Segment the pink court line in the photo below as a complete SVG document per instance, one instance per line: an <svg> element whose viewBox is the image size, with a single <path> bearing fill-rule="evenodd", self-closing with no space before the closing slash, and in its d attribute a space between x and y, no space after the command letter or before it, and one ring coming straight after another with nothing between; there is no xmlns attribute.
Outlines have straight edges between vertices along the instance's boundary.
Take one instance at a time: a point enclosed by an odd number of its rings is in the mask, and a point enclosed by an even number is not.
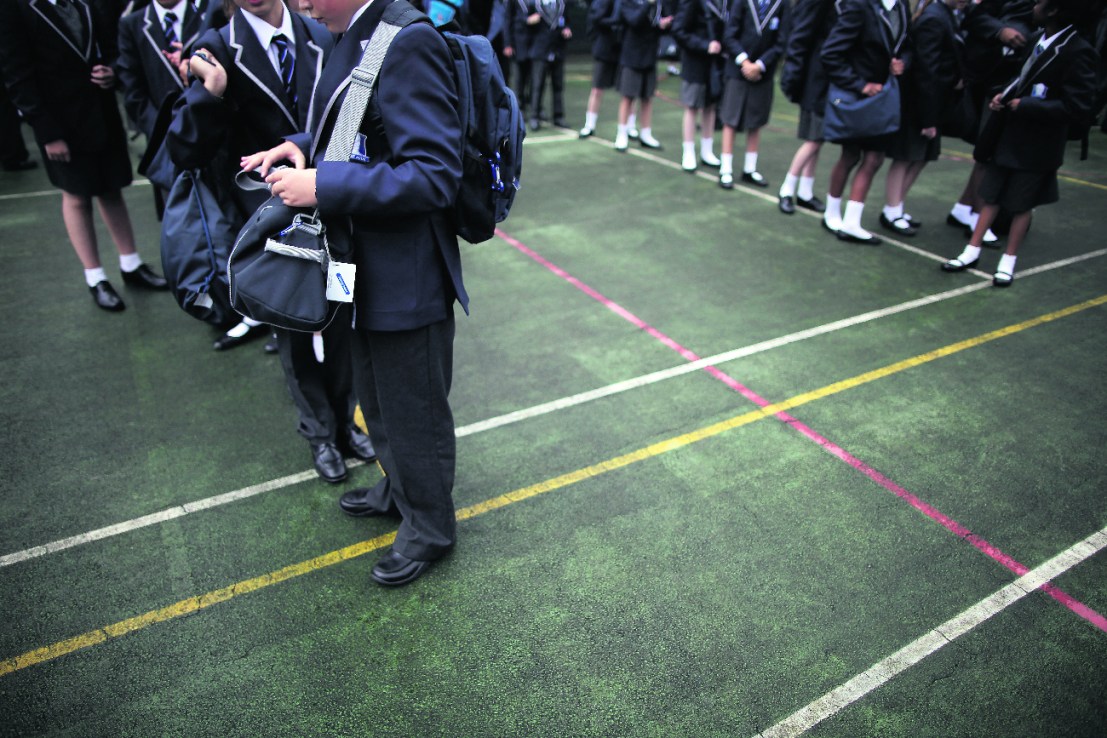
<svg viewBox="0 0 1107 738"><path fill-rule="evenodd" d="M923 514L1018 576L1026 574L1029 569L967 528L935 508L786 412L781 411L774 414L776 418L815 443L828 453L849 465ZM589 296L617 315L656 339L690 362L701 360L699 356L613 301L504 232L497 230L497 235L519 251ZM1070 610L1102 631L1107 632L1107 618L1050 583L1041 586L1041 590ZM773 404L714 366L707 366L703 370L758 406L763 408Z"/></svg>

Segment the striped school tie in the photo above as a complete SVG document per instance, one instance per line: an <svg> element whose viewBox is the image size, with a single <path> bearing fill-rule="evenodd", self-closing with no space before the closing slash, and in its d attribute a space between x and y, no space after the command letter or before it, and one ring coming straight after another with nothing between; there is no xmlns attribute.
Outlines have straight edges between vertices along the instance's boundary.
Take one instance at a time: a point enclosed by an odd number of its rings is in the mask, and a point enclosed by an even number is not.
<svg viewBox="0 0 1107 738"><path fill-rule="evenodd" d="M291 50L289 40L282 34L275 34L271 42L277 49L280 68L280 73L286 96L292 107L294 115L298 101L294 82L295 60Z"/></svg>
<svg viewBox="0 0 1107 738"><path fill-rule="evenodd" d="M173 12L166 12L163 18L164 26L164 34L167 44L170 45L178 41L178 37L175 31L175 25L178 19Z"/></svg>

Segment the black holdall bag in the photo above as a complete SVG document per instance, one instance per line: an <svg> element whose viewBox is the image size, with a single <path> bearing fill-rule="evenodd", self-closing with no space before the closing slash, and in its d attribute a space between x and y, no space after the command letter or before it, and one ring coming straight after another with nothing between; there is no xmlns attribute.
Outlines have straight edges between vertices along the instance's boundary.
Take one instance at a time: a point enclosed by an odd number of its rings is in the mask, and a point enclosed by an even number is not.
<svg viewBox="0 0 1107 738"><path fill-rule="evenodd" d="M290 207L274 195L260 206L241 229L227 263L227 274L231 305L242 315L280 328L307 332L320 331L328 325L336 313L338 304L327 300L328 272L332 264L325 226L315 209ZM243 189L266 189L268 185L241 171L236 177L236 183Z"/></svg>
<svg viewBox="0 0 1107 738"><path fill-rule="evenodd" d="M824 121L824 139L833 142L872 138L895 132L899 129L901 113L899 83L893 75L883 86L880 92L870 97L840 87L832 83L828 90Z"/></svg>

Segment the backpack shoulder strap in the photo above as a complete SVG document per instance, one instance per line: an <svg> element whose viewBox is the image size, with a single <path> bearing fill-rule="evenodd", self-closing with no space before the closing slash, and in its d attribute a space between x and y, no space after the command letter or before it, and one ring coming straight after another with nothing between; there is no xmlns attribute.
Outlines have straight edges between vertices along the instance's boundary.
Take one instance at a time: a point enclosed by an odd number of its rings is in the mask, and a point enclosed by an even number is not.
<svg viewBox="0 0 1107 738"><path fill-rule="evenodd" d="M341 107L324 156L324 161L345 161L353 147L355 139L369 104L379 72L391 43L403 28L427 17L404 0L395 0L385 10L365 49L358 66L351 71L351 82Z"/></svg>

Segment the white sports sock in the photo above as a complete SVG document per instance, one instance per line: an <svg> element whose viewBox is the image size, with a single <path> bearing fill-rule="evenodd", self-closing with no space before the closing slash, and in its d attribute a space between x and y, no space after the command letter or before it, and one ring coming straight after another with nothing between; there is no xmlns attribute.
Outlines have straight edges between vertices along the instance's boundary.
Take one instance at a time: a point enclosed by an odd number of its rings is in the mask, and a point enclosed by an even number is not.
<svg viewBox="0 0 1107 738"><path fill-rule="evenodd" d="M970 205L963 204L959 202L954 204L950 214L962 221L968 221L972 213L972 209Z"/></svg>
<svg viewBox="0 0 1107 738"><path fill-rule="evenodd" d="M99 282L107 280L106 273L102 267L96 267L98 268L86 269L84 271L87 286L91 287L95 287Z"/></svg>
<svg viewBox="0 0 1107 738"><path fill-rule="evenodd" d="M713 137L703 137L700 141L700 148L701 156L712 155L713 153Z"/></svg>
<svg viewBox="0 0 1107 738"><path fill-rule="evenodd" d="M632 113L628 116L626 127L628 130L636 128L636 113Z"/></svg>
<svg viewBox="0 0 1107 738"><path fill-rule="evenodd" d="M682 144L682 149L683 153L687 155L690 154L694 156L695 152L695 142L691 141L683 141Z"/></svg>
<svg viewBox="0 0 1107 738"><path fill-rule="evenodd" d="M903 216L904 210L903 202L897 205L885 205L883 208L883 215L890 221L894 221Z"/></svg>
<svg viewBox="0 0 1107 738"><path fill-rule="evenodd" d="M1005 254L1001 256L1001 257L996 271L1014 275L1017 256Z"/></svg>
<svg viewBox="0 0 1107 738"><path fill-rule="evenodd" d="M803 200L811 200L814 196L813 188L814 186L814 177L801 176L799 179L799 185L796 195Z"/></svg>
<svg viewBox="0 0 1107 738"><path fill-rule="evenodd" d="M132 272L139 268L144 263L141 257L137 252L130 254L119 254L120 269L124 272Z"/></svg>
<svg viewBox="0 0 1107 738"><path fill-rule="evenodd" d="M972 262L979 258L981 252L981 248L970 244L965 246L964 250L962 252L956 259L960 261L963 264L967 264Z"/></svg>
<svg viewBox="0 0 1107 738"><path fill-rule="evenodd" d="M591 112L586 112L585 119L585 125L584 127L591 130L595 130L598 120L598 114Z"/></svg>
<svg viewBox="0 0 1107 738"><path fill-rule="evenodd" d="M841 198L830 196L828 193L826 200L826 208L825 212L828 217L838 221L841 221Z"/></svg>
<svg viewBox="0 0 1107 738"><path fill-rule="evenodd" d="M778 195L780 197L791 197L795 195L796 185L798 181L798 177L790 173L787 173L781 186Z"/></svg>
<svg viewBox="0 0 1107 738"><path fill-rule="evenodd" d="M757 170L758 152L746 152L744 159L744 167L743 171L746 173L751 173Z"/></svg>
<svg viewBox="0 0 1107 738"><path fill-rule="evenodd" d="M639 129L639 137L644 140L648 141L652 139L652 128L648 127Z"/></svg>
<svg viewBox="0 0 1107 738"><path fill-rule="evenodd" d="M624 136L627 134L628 126L620 124L621 125L617 125L617 136Z"/></svg>
<svg viewBox="0 0 1107 738"><path fill-rule="evenodd" d="M722 153L720 156L720 174L733 174L733 154Z"/></svg>
<svg viewBox="0 0 1107 738"><path fill-rule="evenodd" d="M844 214L842 218L842 228L854 231L864 231L861 227L861 219L864 208L864 203L850 200L847 202Z"/></svg>

